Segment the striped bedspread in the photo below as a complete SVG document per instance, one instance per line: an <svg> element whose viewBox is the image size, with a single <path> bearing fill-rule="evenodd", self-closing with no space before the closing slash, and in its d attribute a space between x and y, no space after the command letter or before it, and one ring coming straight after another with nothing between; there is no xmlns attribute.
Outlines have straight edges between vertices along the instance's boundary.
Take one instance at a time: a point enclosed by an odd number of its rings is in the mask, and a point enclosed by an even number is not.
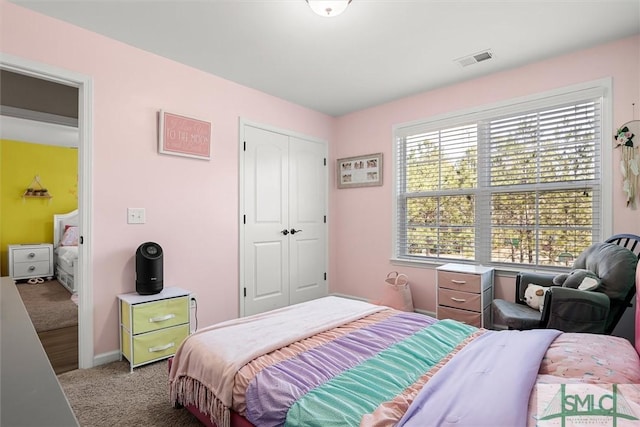
<svg viewBox="0 0 640 427"><path fill-rule="evenodd" d="M389 419L398 422L424 384L457 352L486 331L454 321L441 321L416 313L408 313L342 298L327 297L274 312L224 323L190 336L178 349L170 373L171 398L173 402L197 406L220 427L227 427L230 423L229 410L234 410L257 426L298 425L312 426L341 425L389 425ZM321 318L321 329L315 326Z"/></svg>
<svg viewBox="0 0 640 427"><path fill-rule="evenodd" d="M588 334L564 334L551 330L523 331L489 331L449 320L439 320L415 313L408 313L364 303L329 297L261 315L226 322L191 335L178 349L170 373L171 401L187 405L195 405L220 427L229 427L232 409L257 426L388 426L475 425L482 420L483 425L534 425L536 418L536 383L550 384L572 382L640 383L640 365L637 354L625 340Z"/></svg>
<svg viewBox="0 0 640 427"><path fill-rule="evenodd" d="M256 360L242 370L243 384L234 395L245 395L246 403L245 417L256 426L357 426L362 422L367 425L386 425L392 420L398 421L422 386L453 354L482 332L473 327L452 321L440 321L418 314L385 310L290 347Z"/></svg>

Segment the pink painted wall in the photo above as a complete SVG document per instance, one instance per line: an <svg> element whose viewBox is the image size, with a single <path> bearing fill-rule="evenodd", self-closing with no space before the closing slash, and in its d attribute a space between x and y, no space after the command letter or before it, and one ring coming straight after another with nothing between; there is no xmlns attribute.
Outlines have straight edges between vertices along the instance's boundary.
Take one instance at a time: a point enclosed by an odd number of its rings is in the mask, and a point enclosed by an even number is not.
<svg viewBox="0 0 640 427"><path fill-rule="evenodd" d="M2 0L1 4L0 52L91 76L93 80L93 236L94 349L97 355L118 349L118 320L116 294L135 291L134 251L144 241L157 241L164 249L165 286L180 286L197 293L199 302L199 327L238 316L238 117L326 140L330 139L335 119L265 94L30 11ZM156 154L156 110L160 109L210 120L213 124L212 160L206 161ZM145 207L147 220L145 225L127 225L126 207Z"/></svg>
<svg viewBox="0 0 640 427"><path fill-rule="evenodd" d="M384 156L384 185L380 187L334 190L331 194L331 267L330 282L333 291L372 299L377 297L387 272L397 270L406 273L411 279L415 307L435 312L435 271L431 268L418 268L392 264L390 260L392 253L392 189L393 179L392 156L392 126L437 115L489 104L602 78L613 77L613 128L632 119L632 103L636 102L636 115L640 109L640 35L530 65L413 96L338 118L335 136L336 143L329 146L333 159L369 153L382 152ZM614 166L614 182L610 183L613 194L614 233L629 233L640 234L640 211L627 208L624 203L619 168ZM495 295L499 298L513 299L513 277L497 277ZM620 149L613 152L613 164L617 165L620 158Z"/></svg>
<svg viewBox="0 0 640 427"><path fill-rule="evenodd" d="M393 102L336 119L142 51L0 0L0 52L92 76L94 89L93 202L93 270L95 355L118 349L116 294L134 290L134 249L145 240L158 241L165 250L165 284L185 287L198 294L200 327L238 316L238 117L330 141L331 172L336 158L383 151L385 158L384 187L338 190L332 177L330 197L330 285L333 292L375 299L388 270L400 270L410 275L416 308L435 311L434 270L391 265L392 125L609 76L614 78L614 125L631 119L631 102L640 105L640 37L628 39ZM213 158L209 162L156 154L156 131L155 112L160 108L213 121ZM615 167L614 231L640 234L639 214L624 207ZM126 207L146 207L146 225L126 225ZM497 278L496 297L510 297L512 278ZM616 164L620 153L613 153Z"/></svg>

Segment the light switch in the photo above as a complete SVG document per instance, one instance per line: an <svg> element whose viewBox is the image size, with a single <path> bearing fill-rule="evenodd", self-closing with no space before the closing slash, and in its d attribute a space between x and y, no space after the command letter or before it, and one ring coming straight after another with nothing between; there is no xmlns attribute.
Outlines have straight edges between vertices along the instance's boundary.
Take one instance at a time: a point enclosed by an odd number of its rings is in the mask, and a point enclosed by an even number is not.
<svg viewBox="0 0 640 427"><path fill-rule="evenodd" d="M127 208L127 224L145 224L146 220L145 208Z"/></svg>

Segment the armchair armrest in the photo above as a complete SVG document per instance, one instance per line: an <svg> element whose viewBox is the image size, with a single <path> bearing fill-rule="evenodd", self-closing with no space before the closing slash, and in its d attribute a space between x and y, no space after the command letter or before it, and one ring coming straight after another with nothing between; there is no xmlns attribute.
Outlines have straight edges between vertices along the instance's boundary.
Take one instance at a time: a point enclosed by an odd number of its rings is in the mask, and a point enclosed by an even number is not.
<svg viewBox="0 0 640 427"><path fill-rule="evenodd" d="M515 301L518 303L525 304L524 298L524 294L526 289L530 283L546 287L554 286L552 281L555 276L554 274L544 273L521 272L516 275L515 297Z"/></svg>
<svg viewBox="0 0 640 427"><path fill-rule="evenodd" d="M576 289L552 286L545 296L545 303L542 315L542 323L547 328L557 329L566 332L604 333L607 321L610 305L610 301L607 295L599 292L584 291Z"/></svg>

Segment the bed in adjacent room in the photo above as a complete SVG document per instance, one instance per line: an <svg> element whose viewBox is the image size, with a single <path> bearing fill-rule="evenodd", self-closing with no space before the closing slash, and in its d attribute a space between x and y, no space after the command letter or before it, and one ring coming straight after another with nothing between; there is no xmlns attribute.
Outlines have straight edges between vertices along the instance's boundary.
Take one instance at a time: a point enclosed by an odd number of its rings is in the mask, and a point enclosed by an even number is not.
<svg viewBox="0 0 640 427"><path fill-rule="evenodd" d="M205 425L230 426L383 426L498 425L537 425L541 417L565 416L543 411L554 407L554 397L564 383L571 393L578 383L609 394L613 383L619 385L618 393L625 393L630 412L640 417L640 397L634 385L640 384L640 361L635 349L623 338L602 335L567 333L551 330L513 331L495 331L480 329L451 320L439 320L417 313L409 313L346 298L326 297L269 312L229 321L203 329L188 337L179 348L170 365L169 381L172 404L190 409Z"/></svg>
<svg viewBox="0 0 640 427"><path fill-rule="evenodd" d="M56 279L73 294L77 293L78 253L78 209L68 213L54 215L53 224L54 265Z"/></svg>

